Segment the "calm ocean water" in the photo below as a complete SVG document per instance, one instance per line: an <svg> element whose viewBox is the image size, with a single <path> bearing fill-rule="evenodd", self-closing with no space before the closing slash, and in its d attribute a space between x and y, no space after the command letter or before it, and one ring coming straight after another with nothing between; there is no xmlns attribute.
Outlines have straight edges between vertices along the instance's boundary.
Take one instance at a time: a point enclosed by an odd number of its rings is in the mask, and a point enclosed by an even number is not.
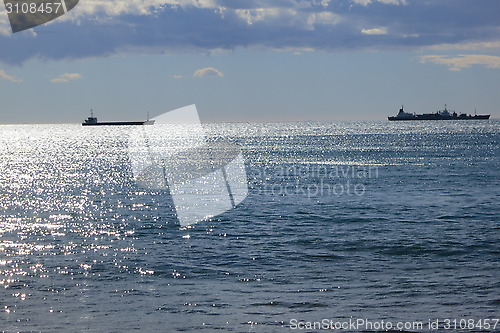
<svg viewBox="0 0 500 333"><path fill-rule="evenodd" d="M321 331L313 322L334 325L357 321L361 326L342 331L384 331L381 322L395 324L423 323L422 327L406 325L405 331L458 331L460 327L444 330L446 318L470 332L500 331L500 322L495 329L477 326L500 316L500 121L447 121L396 123L382 122L231 124L206 125L214 140L223 138L241 146L245 156L250 190L249 196L238 208L189 228L181 228L172 220L171 201L165 193L141 189L133 182L127 151L127 128L84 128L78 125L0 125L0 331L11 332L195 332L264 332ZM439 320L439 330L429 329L429 321Z"/></svg>

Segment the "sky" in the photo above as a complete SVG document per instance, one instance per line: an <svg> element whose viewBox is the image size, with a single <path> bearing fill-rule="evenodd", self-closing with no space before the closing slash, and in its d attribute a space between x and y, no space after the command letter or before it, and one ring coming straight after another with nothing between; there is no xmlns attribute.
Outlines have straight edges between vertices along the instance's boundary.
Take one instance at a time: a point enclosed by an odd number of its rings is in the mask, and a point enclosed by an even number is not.
<svg viewBox="0 0 500 333"><path fill-rule="evenodd" d="M407 112L425 113L442 109L446 103L449 109L468 113L489 114L500 119L500 1L496 0L90 0L81 0L68 13L50 22L28 30L12 33L5 6L0 5L0 123L78 123L88 116L91 108L100 120L139 120L187 105L196 104L202 121L302 121L381 120L396 113L403 103Z"/></svg>

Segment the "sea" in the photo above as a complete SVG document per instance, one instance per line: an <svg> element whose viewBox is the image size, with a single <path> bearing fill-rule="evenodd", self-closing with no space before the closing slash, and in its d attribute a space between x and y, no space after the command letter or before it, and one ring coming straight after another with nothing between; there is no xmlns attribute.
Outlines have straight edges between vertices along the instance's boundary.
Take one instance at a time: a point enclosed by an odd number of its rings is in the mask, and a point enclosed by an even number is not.
<svg viewBox="0 0 500 333"><path fill-rule="evenodd" d="M243 156L249 195L235 208L189 226L179 226L169 192L140 187L134 180L128 148L130 127L84 127L74 124L0 125L0 332L443 332L500 332L500 120L482 121L432 121L398 122L376 121L327 122L222 123L204 124L208 140L222 140L238 146Z"/></svg>

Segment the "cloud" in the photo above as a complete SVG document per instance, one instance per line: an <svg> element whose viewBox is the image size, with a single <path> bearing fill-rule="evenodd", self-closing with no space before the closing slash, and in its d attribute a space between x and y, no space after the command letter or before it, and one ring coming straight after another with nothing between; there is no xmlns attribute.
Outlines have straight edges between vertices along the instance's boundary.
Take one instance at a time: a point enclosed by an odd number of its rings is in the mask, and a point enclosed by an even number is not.
<svg viewBox="0 0 500 333"><path fill-rule="evenodd" d="M182 75L173 75L172 77L175 79L181 79L185 77Z"/></svg>
<svg viewBox="0 0 500 333"><path fill-rule="evenodd" d="M331 12L323 11L324 12L320 12L307 15L307 25L313 30L315 26L320 25L335 25L341 22L342 20L341 16Z"/></svg>
<svg viewBox="0 0 500 333"><path fill-rule="evenodd" d="M377 0L380 2L385 4L398 5L408 5L408 1L406 0Z"/></svg>
<svg viewBox="0 0 500 333"><path fill-rule="evenodd" d="M265 50L297 50L307 49L331 52L350 50L418 50L440 47L463 45L499 45L500 22L497 17L500 10L500 0L483 0L480 7L472 0L432 0L420 1L398 0L162 0L86 0L79 3L76 8L52 23L35 28L36 34L18 34L2 35L4 20L0 14L0 61L11 64L21 64L30 59L54 60L104 57L122 54L166 54L193 53L210 54L216 51L232 51L239 48ZM382 38L371 38L378 35Z"/></svg>
<svg viewBox="0 0 500 333"><path fill-rule="evenodd" d="M19 79L6 73L3 69L0 69L0 79L2 79L13 82L18 83L23 81Z"/></svg>
<svg viewBox="0 0 500 333"><path fill-rule="evenodd" d="M361 33L371 35L384 35L388 34L388 28L386 27L380 27L380 28L362 29Z"/></svg>
<svg viewBox="0 0 500 333"><path fill-rule="evenodd" d="M408 5L408 1L406 0L377 0L378 2L383 4L400 5ZM367 6L373 2L375 1L373 0L351 0L355 3L363 6Z"/></svg>
<svg viewBox="0 0 500 333"><path fill-rule="evenodd" d="M224 75L222 72L215 68L211 67L207 67L205 68L199 69L194 72L193 76L196 77L223 77Z"/></svg>
<svg viewBox="0 0 500 333"><path fill-rule="evenodd" d="M475 50L482 49L480 50L500 51L500 39L499 41L495 41L487 42L489 41L479 42L475 42L453 43L439 44L428 47L428 49L435 50Z"/></svg>
<svg viewBox="0 0 500 333"><path fill-rule="evenodd" d="M429 63L440 64L448 66L450 71L459 71L465 68L469 68L474 65L482 65L488 68L500 68L500 56L485 55L477 54L470 54L466 55L459 55L455 57L451 57L442 55L428 55L420 57L420 63Z"/></svg>
<svg viewBox="0 0 500 333"><path fill-rule="evenodd" d="M0 35L2 35L6 36L10 35L12 31L8 20L8 16L7 15L3 15L2 10L0 7Z"/></svg>
<svg viewBox="0 0 500 333"><path fill-rule="evenodd" d="M51 82L56 83L66 83L73 80L81 79L81 75L77 73L65 73L58 77L51 80Z"/></svg>
<svg viewBox="0 0 500 333"><path fill-rule="evenodd" d="M314 12L302 11L296 8L287 8L273 7L270 8L235 9L234 13L240 20L245 22L248 25L252 25L260 22L267 25L286 27L295 27L310 30L314 30L317 25L335 25L341 21L341 17L333 12L323 11Z"/></svg>

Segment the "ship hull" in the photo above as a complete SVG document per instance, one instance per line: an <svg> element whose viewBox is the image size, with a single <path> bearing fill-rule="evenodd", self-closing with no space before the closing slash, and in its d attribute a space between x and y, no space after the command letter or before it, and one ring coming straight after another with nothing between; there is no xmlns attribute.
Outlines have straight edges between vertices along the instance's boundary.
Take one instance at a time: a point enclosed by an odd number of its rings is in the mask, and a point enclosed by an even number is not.
<svg viewBox="0 0 500 333"><path fill-rule="evenodd" d="M389 122L390 121L409 121L428 120L486 120L490 118L490 115L479 115L463 117L443 117L429 116L421 115L423 116L407 117L409 118L388 117Z"/></svg>
<svg viewBox="0 0 500 333"><path fill-rule="evenodd" d="M130 126L130 125L134 126L143 125L152 125L154 124L154 120L149 120L151 121L147 121L127 122L107 122L87 123L82 123L82 126Z"/></svg>

